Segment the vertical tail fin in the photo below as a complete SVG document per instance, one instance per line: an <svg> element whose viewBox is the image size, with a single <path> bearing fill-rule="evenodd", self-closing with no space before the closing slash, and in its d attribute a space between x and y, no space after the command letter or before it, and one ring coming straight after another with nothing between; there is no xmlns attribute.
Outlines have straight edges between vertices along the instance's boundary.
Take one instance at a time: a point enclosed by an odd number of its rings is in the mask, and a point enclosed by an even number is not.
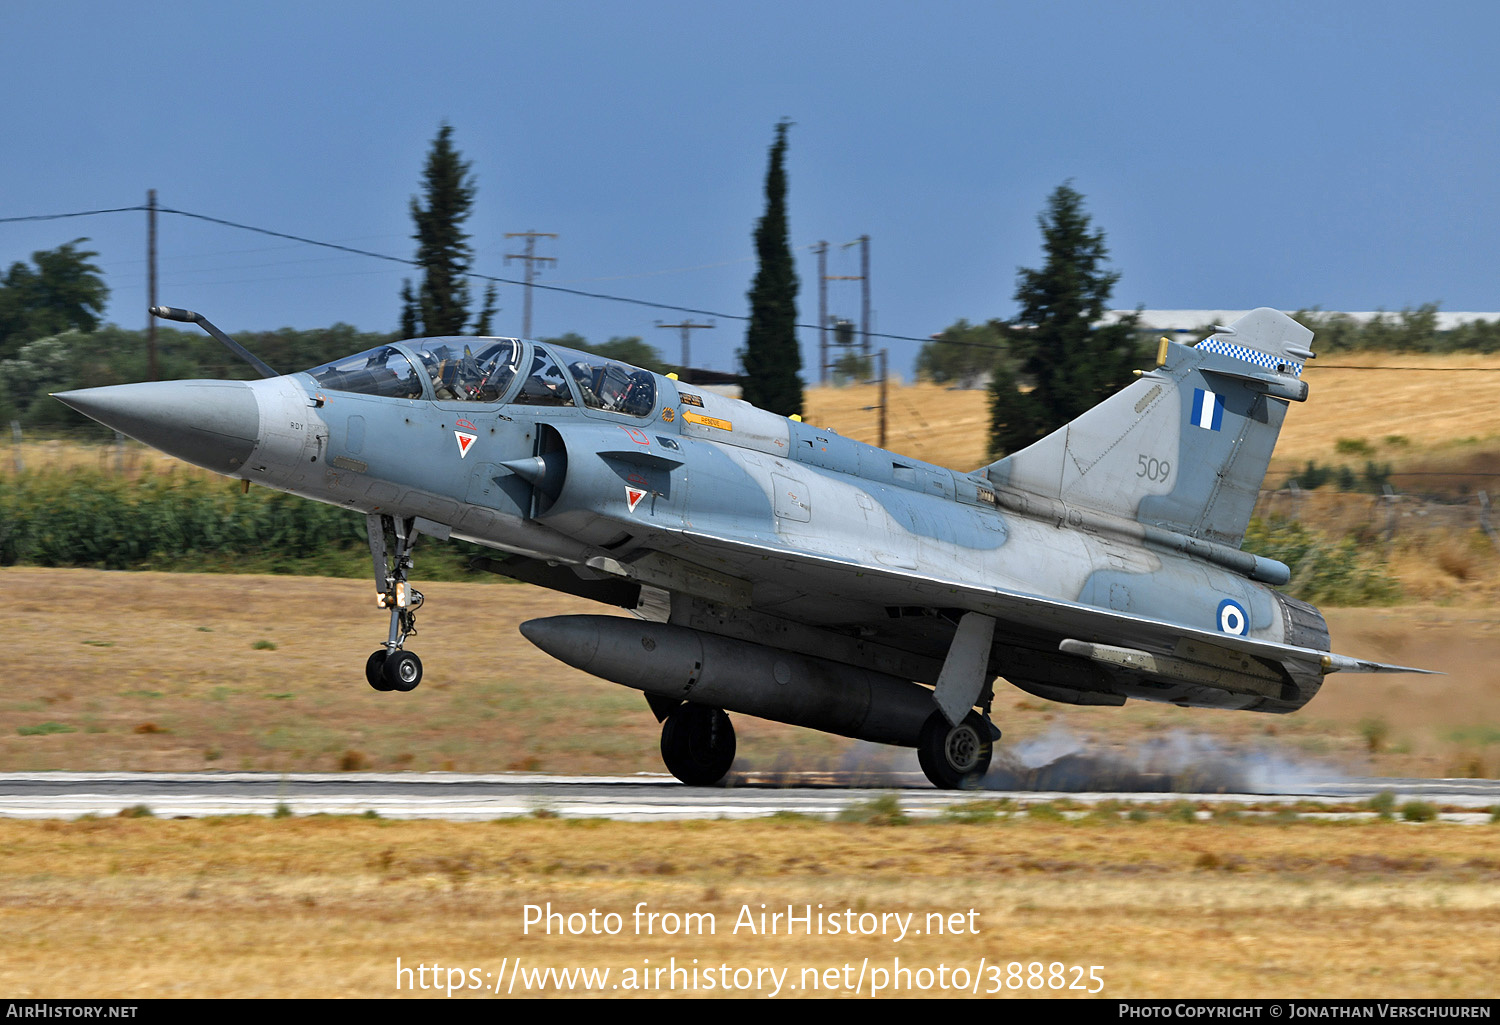
<svg viewBox="0 0 1500 1025"><path fill-rule="evenodd" d="M1260 307L1191 347L1164 340L1157 368L1042 440L984 468L992 483L1194 537L1236 547L1241 543L1290 400L1305 401L1308 386L1299 379L1306 360L1311 359L1312 332L1278 311Z"/></svg>

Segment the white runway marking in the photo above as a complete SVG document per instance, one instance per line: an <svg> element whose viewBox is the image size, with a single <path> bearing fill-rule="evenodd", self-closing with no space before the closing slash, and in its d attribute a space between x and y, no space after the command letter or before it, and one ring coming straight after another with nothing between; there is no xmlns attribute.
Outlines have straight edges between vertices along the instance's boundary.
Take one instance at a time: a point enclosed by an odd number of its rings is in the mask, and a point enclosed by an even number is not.
<svg viewBox="0 0 1500 1025"><path fill-rule="evenodd" d="M932 818L967 802L1008 799L1020 805L1066 800L1088 805L1108 800L1139 804L1187 800L1196 803L1288 803L1308 797L1325 805L1324 816L1365 813L1361 805L1383 790L1394 793L1397 806L1417 799L1450 808L1441 818L1457 822L1488 822L1490 807L1500 806L1500 782L1488 780L1364 780L1306 784L1297 794L1075 793L996 791L940 791L927 787L918 774L803 774L777 778L776 785L755 784L753 776L723 788L689 788L662 774L592 777L510 773L488 775L449 773L337 774L209 773L55 773L0 774L0 817L72 819L84 815L109 816L142 804L159 818L274 814L283 806L294 814L360 815L370 812L389 819L483 820L537 814L637 821L748 818L788 812L825 818L886 793L894 793L907 816Z"/></svg>

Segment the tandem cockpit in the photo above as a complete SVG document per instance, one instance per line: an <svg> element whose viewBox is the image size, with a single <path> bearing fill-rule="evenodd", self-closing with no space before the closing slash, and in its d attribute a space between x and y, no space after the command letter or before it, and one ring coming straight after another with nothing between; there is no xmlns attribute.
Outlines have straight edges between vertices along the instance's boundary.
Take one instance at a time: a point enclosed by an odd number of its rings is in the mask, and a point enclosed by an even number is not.
<svg viewBox="0 0 1500 1025"><path fill-rule="evenodd" d="M563 347L503 338L436 337L395 342L307 370L323 389L407 399L543 406L581 406L643 418L651 417L658 401L654 374L604 357Z"/></svg>

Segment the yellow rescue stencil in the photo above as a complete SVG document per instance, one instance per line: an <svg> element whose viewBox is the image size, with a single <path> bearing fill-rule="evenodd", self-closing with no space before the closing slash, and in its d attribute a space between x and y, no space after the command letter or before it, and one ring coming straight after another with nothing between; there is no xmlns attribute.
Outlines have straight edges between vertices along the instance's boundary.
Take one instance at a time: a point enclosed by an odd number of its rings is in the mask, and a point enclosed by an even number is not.
<svg viewBox="0 0 1500 1025"><path fill-rule="evenodd" d="M683 420L687 422L715 428L726 431L732 431L732 423L726 420L702 415L684 409L681 414Z"/></svg>

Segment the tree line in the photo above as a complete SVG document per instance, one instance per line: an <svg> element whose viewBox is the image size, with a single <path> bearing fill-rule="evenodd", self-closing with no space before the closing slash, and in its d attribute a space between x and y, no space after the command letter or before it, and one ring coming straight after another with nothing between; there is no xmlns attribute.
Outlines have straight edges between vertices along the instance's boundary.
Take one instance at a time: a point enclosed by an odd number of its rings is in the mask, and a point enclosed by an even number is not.
<svg viewBox="0 0 1500 1025"><path fill-rule="evenodd" d="M1102 323L1118 273L1104 269L1107 256L1103 232L1094 230L1083 208L1083 197L1066 182L1055 190L1039 220L1045 258L1042 269L1020 268L1014 298L1020 309L1014 320L992 319L978 325L959 319L922 347L915 366L918 378L965 388L987 386L990 393L990 457L996 459L1040 439L1131 382L1131 371L1148 361L1158 332L1140 328L1139 311L1109 324ZM1478 320L1440 331L1436 302L1392 313L1381 311L1369 320L1310 308L1291 315L1314 332L1319 353L1362 350L1422 353L1500 352L1500 321ZM1203 324L1194 334L1199 339L1213 333L1213 325Z"/></svg>
<svg viewBox="0 0 1500 1025"><path fill-rule="evenodd" d="M1422 353L1474 352L1485 354L1500 352L1500 320L1474 320L1448 329L1439 328L1440 303L1429 303L1396 311L1377 311L1374 317L1363 320L1345 313L1308 309L1292 312L1291 317L1314 331L1319 354L1355 351ZM976 325L962 318L943 330L921 348L914 368L918 379L967 389L985 386L995 363L1006 358L1011 324L997 318ZM1190 333L1199 338L1211 334L1213 325L1203 324ZM1142 338L1153 347L1157 331L1141 330Z"/></svg>
<svg viewBox="0 0 1500 1025"><path fill-rule="evenodd" d="M1317 349L1320 353L1365 350L1411 353L1443 353L1460 351L1486 353L1500 352L1500 319L1490 321L1479 319L1444 330L1438 327L1439 304L1434 302L1395 312L1381 311L1372 319L1361 321L1345 313L1330 313L1315 309L1297 311L1291 316L1315 332Z"/></svg>
<svg viewBox="0 0 1500 1025"><path fill-rule="evenodd" d="M107 324L88 331L74 328L28 340L14 338L0 349L10 355L0 359L0 428L14 420L29 430L60 431L81 436L105 436L106 429L50 398L52 393L66 390L148 380L146 332ZM401 332L363 332L348 324L337 323L327 328L307 330L284 328L268 331L237 332L234 337L278 372L305 370L406 336ZM157 328L158 378L165 380L200 379L255 379L256 372L198 329ZM614 337L603 343L594 343L574 332L540 340L586 351L662 373L677 369L638 336Z"/></svg>
<svg viewBox="0 0 1500 1025"><path fill-rule="evenodd" d="M956 321L923 346L916 363L918 377L969 388L986 382L991 394L990 449L995 458L1030 444L1123 387L1155 342L1132 315L1109 325L1101 323L1120 272L1110 269L1104 232L1094 227L1079 192L1066 182L1053 192L1038 219L1044 259L1040 268L1019 268L1013 297L1019 310L1012 320ZM91 430L90 423L48 398L49 392L146 379L144 332L98 324L109 292L82 237L12 265L0 281L0 422L15 419L33 427ZM279 372L304 369L399 338L491 333L497 297L491 282L477 311L470 288L474 252L465 226L479 191L471 165L456 149L451 126L443 124L430 145L422 171L421 194L410 201L420 279L401 283L399 331L370 333L342 323L316 330L284 329L240 334L239 340ZM789 120L776 126L767 159L764 213L752 231L758 266L750 290L745 344L738 354L744 373L744 398L785 416L803 411L796 305L799 284L789 242L786 163ZM1500 351L1500 322L1475 322L1449 331L1438 331L1436 303L1360 322L1346 315L1304 310L1294 315L1317 333L1320 352L1379 348L1399 352ZM248 377L252 372L198 331L158 328L160 377ZM570 333L545 339L663 372L675 369L638 336L617 336L599 344Z"/></svg>

